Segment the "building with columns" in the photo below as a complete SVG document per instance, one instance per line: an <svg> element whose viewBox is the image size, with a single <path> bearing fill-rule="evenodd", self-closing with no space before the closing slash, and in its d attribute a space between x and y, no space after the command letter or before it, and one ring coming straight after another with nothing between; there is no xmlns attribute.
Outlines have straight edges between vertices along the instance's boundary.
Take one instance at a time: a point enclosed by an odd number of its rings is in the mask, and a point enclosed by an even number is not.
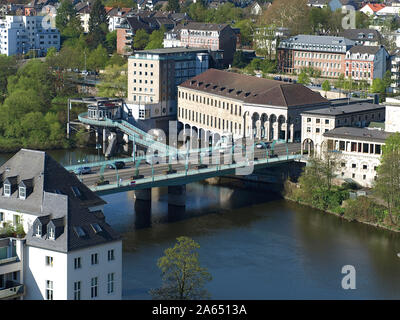
<svg viewBox="0 0 400 320"><path fill-rule="evenodd" d="M308 111L306 111L301 114L302 120L302 151L307 150L310 155L313 149L316 154L320 154L322 144L324 140L324 133L325 133L338 127L357 127L362 128L368 126L373 121L385 121L385 106L382 105L364 102L352 103L353 104L336 106Z"/></svg>
<svg viewBox="0 0 400 320"><path fill-rule="evenodd" d="M278 139L292 142L301 140L301 113L308 110L318 109L329 106L330 102L319 94L300 84L295 84L261 78L213 69L209 69L205 72L178 85L178 120L184 125L185 129L194 129L200 135L211 136L217 133L220 137L233 135L233 139L253 136L257 139L261 139L269 141Z"/></svg>

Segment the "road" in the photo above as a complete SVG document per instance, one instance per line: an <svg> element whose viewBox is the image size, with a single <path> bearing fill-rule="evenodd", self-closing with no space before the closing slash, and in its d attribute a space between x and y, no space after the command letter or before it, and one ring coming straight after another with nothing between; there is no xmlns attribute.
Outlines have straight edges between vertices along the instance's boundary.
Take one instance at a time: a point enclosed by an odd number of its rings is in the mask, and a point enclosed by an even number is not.
<svg viewBox="0 0 400 320"><path fill-rule="evenodd" d="M153 169L151 165L143 162L139 165L139 174L145 177L151 177L154 169L154 175L164 175L169 168L168 163L154 164ZM211 157L203 156L202 159L202 164L206 164L209 168L217 166L219 164L229 164L232 158L227 155L220 154L220 160L218 164L218 152ZM132 176L136 174L136 170L135 163L133 162L127 162L125 168L117 170L118 172L118 178L125 182L133 179ZM92 174L79 175L79 179L87 186L90 187L94 186L99 179L100 175L100 167L92 167ZM105 181L109 181L110 184L115 184L117 181L117 174L115 170L106 168L103 174ZM180 172L185 171L186 163L186 159L180 159L178 164L176 160L171 164L173 170ZM273 153L279 156L286 155L287 151L286 148L286 144L276 144ZM300 151L300 143L293 143L287 145L289 155ZM254 158L262 159L266 158L266 149L255 149ZM189 160L189 164L188 169L195 169L199 166L200 162L193 158ZM224 157L229 158L224 161ZM238 159L244 159L244 157Z"/></svg>

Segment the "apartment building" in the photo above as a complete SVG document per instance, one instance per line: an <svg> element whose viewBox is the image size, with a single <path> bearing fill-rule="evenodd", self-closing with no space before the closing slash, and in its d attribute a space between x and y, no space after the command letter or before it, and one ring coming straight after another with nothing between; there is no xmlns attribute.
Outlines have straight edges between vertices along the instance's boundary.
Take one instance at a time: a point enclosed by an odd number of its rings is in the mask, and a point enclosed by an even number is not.
<svg viewBox="0 0 400 320"><path fill-rule="evenodd" d="M115 30L123 23L125 18L130 14L132 13L133 9L131 8L119 8L105 7L109 20L109 31L111 32Z"/></svg>
<svg viewBox="0 0 400 320"><path fill-rule="evenodd" d="M2 183L0 201L0 224L22 225L26 233L25 238L20 241L9 239L7 258L13 268L6 270L0 259L0 298L18 298L22 295L25 300L60 300L121 299L122 287L122 242L120 236L106 223L102 210L105 202L80 182L76 176L66 170L45 152L22 149L0 167ZM0 241L0 249L6 245ZM14 297L12 290L19 293Z"/></svg>
<svg viewBox="0 0 400 320"><path fill-rule="evenodd" d="M382 148L386 140L391 133L377 129L369 128L343 127L338 127L323 134L323 142L326 146L327 150L336 153L339 166L336 173L338 178L348 181L353 181L364 187L372 187L377 174L376 170L380 163L380 159L382 154Z"/></svg>
<svg viewBox="0 0 400 320"><path fill-rule="evenodd" d="M345 70L345 77L360 81L363 80L367 81L370 85L373 81L373 79L380 78L382 79L384 77L387 70L389 58L389 54L386 49L382 46L360 46L358 45L351 48L347 51L345 61L346 65Z"/></svg>
<svg viewBox="0 0 400 320"><path fill-rule="evenodd" d="M334 78L338 77L345 72L345 64L346 52L355 45L354 41L341 37L327 36L299 35L281 41L278 47L277 55L278 61L278 71L288 73L300 73L302 69L310 67L317 70L320 70L323 77L330 77Z"/></svg>
<svg viewBox="0 0 400 320"><path fill-rule="evenodd" d="M400 50L396 49L394 53L391 55L390 60L391 79L391 83L390 88L393 93L399 93L400 91Z"/></svg>
<svg viewBox="0 0 400 320"><path fill-rule="evenodd" d="M382 105L364 102L348 104L347 105L335 106L303 112L301 115L302 119L302 151L307 150L310 155L314 150L315 154L321 154L321 147L324 140L324 133L328 132L338 127L358 127L362 128L368 126L372 122L378 121L382 123L385 119L385 106Z"/></svg>
<svg viewBox="0 0 400 320"><path fill-rule="evenodd" d="M177 109L177 86L183 82L205 71L209 68L209 55L207 49L185 48L165 48L151 50L135 51L134 55L130 56L128 62L128 93L127 106L132 109L132 114L135 119L146 120L153 118L166 117L176 117Z"/></svg>
<svg viewBox="0 0 400 320"><path fill-rule="evenodd" d="M251 137L270 141L279 139L292 142L300 139L301 133L301 126L300 115L303 111L330 106L330 102L317 93L300 84L291 84L283 82L212 69L205 72L185 82L178 86L178 120L187 128L195 130L201 135L201 131L208 136L217 134L221 137L232 135L234 138Z"/></svg>
<svg viewBox="0 0 400 320"><path fill-rule="evenodd" d="M236 50L236 35L232 28L227 24L216 24L193 22L189 22L178 26L168 33L166 33L163 44L165 48L177 47L200 48L204 48L213 51L223 51L223 62L225 66L227 66L232 63L234 54Z"/></svg>
<svg viewBox="0 0 400 320"><path fill-rule="evenodd" d="M4 19L0 19L0 54L11 55L28 53L30 51L34 51L36 56L44 56L49 48L53 47L59 50L60 48L60 35L59 31L51 26L50 20L46 20L44 16L13 16L7 15Z"/></svg>
<svg viewBox="0 0 400 320"><path fill-rule="evenodd" d="M354 41L356 45L374 46L378 46L381 45L382 41L382 36L378 30L372 29L367 29L363 28L365 29L346 29L339 33L338 35L347 39Z"/></svg>

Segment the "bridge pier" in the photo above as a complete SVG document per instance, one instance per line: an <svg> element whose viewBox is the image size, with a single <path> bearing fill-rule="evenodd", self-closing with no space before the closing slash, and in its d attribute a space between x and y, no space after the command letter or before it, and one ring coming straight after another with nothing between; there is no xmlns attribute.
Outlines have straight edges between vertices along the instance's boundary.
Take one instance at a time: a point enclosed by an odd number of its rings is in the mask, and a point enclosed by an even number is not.
<svg viewBox="0 0 400 320"><path fill-rule="evenodd" d="M135 205L136 221L141 225L147 224L143 222L145 222L149 223L151 218L151 188L145 188L147 189L135 190Z"/></svg>
<svg viewBox="0 0 400 320"><path fill-rule="evenodd" d="M186 200L186 185L180 185L176 186L168 186L168 218L169 222L174 222L180 220L183 216L185 212Z"/></svg>

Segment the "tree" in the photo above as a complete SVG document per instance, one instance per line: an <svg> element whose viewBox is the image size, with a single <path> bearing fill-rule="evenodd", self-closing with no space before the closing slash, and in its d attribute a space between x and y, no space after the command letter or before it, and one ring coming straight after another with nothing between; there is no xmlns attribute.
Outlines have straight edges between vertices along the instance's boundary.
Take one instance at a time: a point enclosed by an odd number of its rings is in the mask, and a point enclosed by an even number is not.
<svg viewBox="0 0 400 320"><path fill-rule="evenodd" d="M386 91L386 86L384 81L380 78L374 78L370 89L371 93L379 93L384 94Z"/></svg>
<svg viewBox="0 0 400 320"><path fill-rule="evenodd" d="M305 85L310 83L310 79L306 71L302 70L299 75L298 78L297 82L301 84L305 84Z"/></svg>
<svg viewBox="0 0 400 320"><path fill-rule="evenodd" d="M144 49L147 45L149 41L149 35L144 29L140 29L138 30L137 30L133 40L133 48L136 49L140 50Z"/></svg>
<svg viewBox="0 0 400 320"><path fill-rule="evenodd" d="M237 22L234 26L235 27L240 29L241 45L246 46L250 46L253 40L253 24L251 20L249 19L245 19Z"/></svg>
<svg viewBox="0 0 400 320"><path fill-rule="evenodd" d="M260 22L263 23L274 24L279 27L285 27L290 29L291 33L296 34L308 33L311 29L309 14L308 0L281 0L277 1L274 1L270 7L262 14Z"/></svg>
<svg viewBox="0 0 400 320"><path fill-rule="evenodd" d="M96 70L97 72L101 69L104 68L108 60L108 54L106 49L100 44L95 50L91 51L89 56L87 60L87 65L89 70Z"/></svg>
<svg viewBox="0 0 400 320"><path fill-rule="evenodd" d="M16 59L15 56L12 56L0 55L0 101L1 103L4 99L6 95L7 89L8 77L15 74L17 71L16 63Z"/></svg>
<svg viewBox="0 0 400 320"><path fill-rule="evenodd" d="M327 95L327 91L330 91L331 89L330 82L327 80L325 80L322 84L322 88L325 92L325 98Z"/></svg>
<svg viewBox="0 0 400 320"><path fill-rule="evenodd" d="M146 50L154 49L163 48L163 44L164 34L166 31L165 27L163 25L162 28L158 30L155 30L150 34L148 42L146 46L145 47Z"/></svg>
<svg viewBox="0 0 400 320"><path fill-rule="evenodd" d="M246 67L247 63L248 64L245 54L240 50L239 50L234 53L234 54L232 66L240 69Z"/></svg>
<svg viewBox="0 0 400 320"><path fill-rule="evenodd" d="M76 12L73 5L71 1L67 0L63 0L60 5L60 6L57 11L56 19L56 26L62 34L69 22L72 18L76 16Z"/></svg>
<svg viewBox="0 0 400 320"><path fill-rule="evenodd" d="M101 76L101 82L97 86L98 90L98 94L101 96L114 97L118 97L122 98L127 96L127 64L121 66L117 65L110 65L105 68L105 72Z"/></svg>
<svg viewBox="0 0 400 320"><path fill-rule="evenodd" d="M185 300L204 299L210 296L204 287L205 283L213 279L206 269L200 266L197 249L200 248L199 244L187 237L177 237L178 242L173 248L169 248L164 251L165 255L159 259L157 264L162 272L163 285L159 288L151 291L150 292L154 299L179 300Z"/></svg>
<svg viewBox="0 0 400 320"><path fill-rule="evenodd" d="M269 25L262 25L254 31L254 48L256 52L262 55L266 58L268 57L271 61L273 52L274 42L277 47L276 25L271 24Z"/></svg>
<svg viewBox="0 0 400 320"><path fill-rule="evenodd" d="M106 36L106 46L108 53L112 54L112 53L116 51L117 39L117 31L115 30L111 32L109 32Z"/></svg>
<svg viewBox="0 0 400 320"><path fill-rule="evenodd" d="M398 218L400 211L400 133L396 132L388 137L385 142L385 144L382 148L381 162L377 169L377 177L374 190L375 189L378 195L386 202L388 209L388 213L392 223L398 223ZM396 214L396 222L392 215Z"/></svg>
<svg viewBox="0 0 400 320"><path fill-rule="evenodd" d="M179 0L168 0L168 4L166 9L167 11L178 12L180 7L179 6Z"/></svg>
<svg viewBox="0 0 400 320"><path fill-rule="evenodd" d="M106 35L108 31L108 16L106 12L105 8L101 1L102 0L95 0L92 9L90 13L89 22L89 34L87 39L88 43L91 48L96 48L100 44L104 43L106 39Z"/></svg>

